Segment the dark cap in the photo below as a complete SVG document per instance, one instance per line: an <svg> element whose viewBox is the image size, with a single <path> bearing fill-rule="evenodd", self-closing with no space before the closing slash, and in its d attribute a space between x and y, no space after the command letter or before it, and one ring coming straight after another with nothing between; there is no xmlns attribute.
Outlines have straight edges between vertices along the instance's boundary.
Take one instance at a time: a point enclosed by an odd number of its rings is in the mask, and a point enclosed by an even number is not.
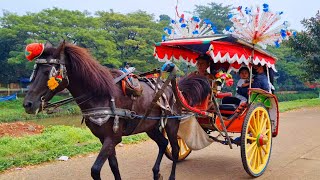
<svg viewBox="0 0 320 180"><path fill-rule="evenodd" d="M248 67L244 66L240 68L239 71L239 75L241 71L246 70L249 72L250 72Z"/></svg>
<svg viewBox="0 0 320 180"><path fill-rule="evenodd" d="M205 54L201 54L195 59L197 60L201 59L205 60L209 62L211 61L211 57L209 55Z"/></svg>

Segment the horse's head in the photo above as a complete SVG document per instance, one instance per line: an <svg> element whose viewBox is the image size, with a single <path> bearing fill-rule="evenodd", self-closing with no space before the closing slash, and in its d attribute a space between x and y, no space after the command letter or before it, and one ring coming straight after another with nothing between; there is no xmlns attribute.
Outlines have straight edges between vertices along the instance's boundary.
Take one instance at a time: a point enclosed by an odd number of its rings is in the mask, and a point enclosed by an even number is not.
<svg viewBox="0 0 320 180"><path fill-rule="evenodd" d="M35 64L33 72L30 78L31 84L27 93L25 97L23 105L27 113L32 114L36 114L42 110L47 102L58 92L64 90L68 85L68 79L65 64L66 64L64 52L65 41L57 48L53 48L51 44L47 43L45 45L40 43L36 43L30 44L26 47L26 56L29 61L35 60Z"/></svg>

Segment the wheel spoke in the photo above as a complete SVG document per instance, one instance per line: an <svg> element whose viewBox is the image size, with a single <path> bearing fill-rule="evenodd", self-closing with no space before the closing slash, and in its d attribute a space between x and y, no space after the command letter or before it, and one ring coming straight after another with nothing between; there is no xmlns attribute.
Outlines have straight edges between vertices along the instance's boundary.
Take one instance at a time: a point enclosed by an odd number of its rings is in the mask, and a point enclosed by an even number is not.
<svg viewBox="0 0 320 180"><path fill-rule="evenodd" d="M268 130L264 131L263 135L265 135L270 132L270 129L266 129Z"/></svg>
<svg viewBox="0 0 320 180"><path fill-rule="evenodd" d="M253 158L256 151L257 146L254 146L254 148L250 155L249 155L249 150L248 152L247 150L247 156L248 154L249 156L248 161L250 163L251 163Z"/></svg>
<svg viewBox="0 0 320 180"><path fill-rule="evenodd" d="M253 148L257 146L256 143L256 141L254 141L248 148L246 152L248 154L252 149Z"/></svg>
<svg viewBox="0 0 320 180"><path fill-rule="evenodd" d="M260 147L263 149L263 150L265 154L268 154L267 149L263 146Z"/></svg>
<svg viewBox="0 0 320 180"><path fill-rule="evenodd" d="M246 137L248 140L252 140L255 141L257 139L253 137L247 135Z"/></svg>
<svg viewBox="0 0 320 180"><path fill-rule="evenodd" d="M258 133L258 132L257 129L258 131L257 125L256 121L257 123L257 118L255 113L253 117L255 118L252 119L253 123L253 126L256 133Z"/></svg>
<svg viewBox="0 0 320 180"><path fill-rule="evenodd" d="M259 133L262 133L264 129L266 123L265 114L263 114L262 120L261 120Z"/></svg>
<svg viewBox="0 0 320 180"><path fill-rule="evenodd" d="M257 155L256 159L257 161L256 168L258 168L259 167L261 163L260 162L261 159L260 154L260 150L258 146L257 148L256 152L257 151L256 155Z"/></svg>
<svg viewBox="0 0 320 180"><path fill-rule="evenodd" d="M256 132L251 125L252 124L249 124L249 128L251 132L252 132L254 137L257 137L257 133Z"/></svg>
<svg viewBox="0 0 320 180"><path fill-rule="evenodd" d="M267 123L268 123L267 119L264 119L264 122L261 129L261 132L263 132L266 127Z"/></svg>
<svg viewBox="0 0 320 180"><path fill-rule="evenodd" d="M260 145L259 149L260 157L261 162L260 160L261 164L264 164L264 160L262 152L262 149Z"/></svg>
<svg viewBox="0 0 320 180"><path fill-rule="evenodd" d="M253 161L252 166L254 169L256 167L257 159L257 154L256 156L257 152L257 147L256 147L253 154L252 153L253 157Z"/></svg>
<svg viewBox="0 0 320 180"><path fill-rule="evenodd" d="M257 113L256 123L257 125L257 133L259 133L260 127L260 123L261 117L260 110L258 110Z"/></svg>

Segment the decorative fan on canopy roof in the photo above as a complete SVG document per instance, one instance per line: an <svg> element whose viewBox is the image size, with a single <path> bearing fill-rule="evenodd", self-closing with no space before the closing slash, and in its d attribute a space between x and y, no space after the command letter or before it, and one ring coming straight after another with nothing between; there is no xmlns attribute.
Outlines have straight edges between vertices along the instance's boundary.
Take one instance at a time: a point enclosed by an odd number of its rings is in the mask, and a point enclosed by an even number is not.
<svg viewBox="0 0 320 180"><path fill-rule="evenodd" d="M278 47L283 40L287 40L289 36L296 33L288 31L289 22L285 21L281 24L277 26L277 22L281 19L282 12L271 12L268 4L263 4L261 9L258 5L256 8L250 7L246 7L243 12L242 6L239 6L234 13L229 14L228 17L233 23L233 27L224 29L224 33L231 33L237 37L241 38L250 43L259 45L265 49L267 45L270 45ZM274 26L276 26L273 30L272 27Z"/></svg>
<svg viewBox="0 0 320 180"><path fill-rule="evenodd" d="M178 21L171 19L169 26L164 28L164 32L168 35L162 35L162 40L165 41L168 39L187 38L193 37L197 37L210 36L216 33L217 31L216 27L214 26L212 22L208 19L201 20L198 16L194 16L189 19L185 19L185 18L184 14L179 15L176 5L176 12L177 16L179 19Z"/></svg>

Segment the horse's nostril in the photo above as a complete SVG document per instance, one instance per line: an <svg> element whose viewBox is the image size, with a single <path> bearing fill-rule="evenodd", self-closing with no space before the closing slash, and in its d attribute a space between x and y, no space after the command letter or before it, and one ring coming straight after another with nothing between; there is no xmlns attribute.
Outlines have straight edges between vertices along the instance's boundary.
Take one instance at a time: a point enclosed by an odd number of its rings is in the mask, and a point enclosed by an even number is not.
<svg viewBox="0 0 320 180"><path fill-rule="evenodd" d="M25 102L23 105L24 108L28 108L32 107L32 102L28 101L29 102Z"/></svg>

